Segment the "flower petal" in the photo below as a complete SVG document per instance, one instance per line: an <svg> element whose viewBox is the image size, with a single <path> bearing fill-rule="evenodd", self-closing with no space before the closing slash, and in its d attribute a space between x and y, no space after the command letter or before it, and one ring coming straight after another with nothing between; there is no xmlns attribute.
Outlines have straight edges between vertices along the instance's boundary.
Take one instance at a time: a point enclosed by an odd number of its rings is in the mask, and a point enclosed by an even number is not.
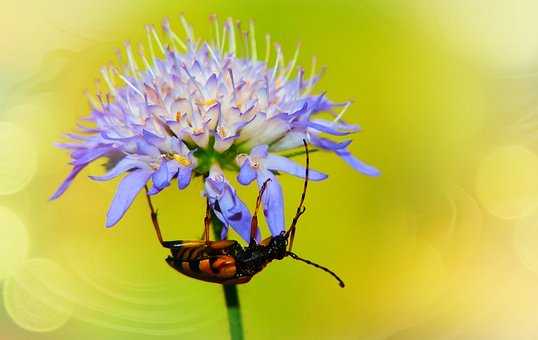
<svg viewBox="0 0 538 340"><path fill-rule="evenodd" d="M56 191L49 199L52 200L56 199L64 193L81 170L85 168L89 163L111 151L112 150L111 146L106 148L99 148L85 154L81 158L77 159L77 161L72 170ZM79 162L83 157L86 162Z"/></svg>
<svg viewBox="0 0 538 340"><path fill-rule="evenodd" d="M137 149L138 153L151 156L155 158L159 158L161 154L158 148L150 144L144 140L138 140L137 143Z"/></svg>
<svg viewBox="0 0 538 340"><path fill-rule="evenodd" d="M380 174L379 170L373 167L362 162L352 155L349 151L344 149L336 150L335 149L335 153L339 156L345 161L358 171L366 175L371 176L377 176Z"/></svg>
<svg viewBox="0 0 538 340"><path fill-rule="evenodd" d="M129 157L126 157L121 160L109 171L105 174L100 176L89 176L91 179L99 181L106 181L112 179L125 172L134 168L140 168L147 169L147 165L143 161Z"/></svg>
<svg viewBox="0 0 538 340"><path fill-rule="evenodd" d="M192 167L179 167L178 176L177 181L178 179L178 185L179 189L183 189L187 187L190 183L192 175Z"/></svg>
<svg viewBox="0 0 538 340"><path fill-rule="evenodd" d="M239 198L234 190L222 175L222 170L214 165L211 171L205 182L205 193L210 201L211 207L217 216L226 226L230 226L245 240L249 243L251 216L246 206Z"/></svg>
<svg viewBox="0 0 538 340"><path fill-rule="evenodd" d="M271 233L274 237L284 231L284 219L283 196L281 187L276 178L269 170L262 170L258 171L257 183L260 188L267 179L271 179L267 186L262 198L264 209L264 214Z"/></svg>
<svg viewBox="0 0 538 340"><path fill-rule="evenodd" d="M269 154L264 162L264 166L269 169L288 173L295 176L303 178L305 177L305 167L285 157L278 155L273 154ZM310 169L309 170L309 180L318 181L326 179L328 177L326 174Z"/></svg>
<svg viewBox="0 0 538 340"><path fill-rule="evenodd" d="M114 149L109 145L103 145L105 146L100 146L93 148L77 150L72 153L73 158L72 164L77 165L86 164L103 156Z"/></svg>
<svg viewBox="0 0 538 340"><path fill-rule="evenodd" d="M163 160L158 170L153 173L152 178L153 184L156 188L161 189L169 185L169 176L167 162L166 160Z"/></svg>
<svg viewBox="0 0 538 340"><path fill-rule="evenodd" d="M107 216L106 226L111 227L117 223L123 216L128 208L130 207L139 191L142 189L152 174L152 172L147 170L138 170L127 175L120 183L115 196L108 211Z"/></svg>
<svg viewBox="0 0 538 340"><path fill-rule="evenodd" d="M56 191L49 199L50 200L54 200L56 199L64 193L78 174L87 164L83 164L85 165L78 165L74 166L72 170Z"/></svg>
<svg viewBox="0 0 538 340"><path fill-rule="evenodd" d="M251 183L256 177L257 176L256 172L250 164L249 160L247 158L243 163L237 176L237 181L243 185L247 185Z"/></svg>
<svg viewBox="0 0 538 340"><path fill-rule="evenodd" d="M222 197L218 201L223 215L227 222L244 240L249 241L250 237L251 216L245 204L240 200L235 191L228 185L224 190Z"/></svg>
<svg viewBox="0 0 538 340"><path fill-rule="evenodd" d="M321 148L326 150L330 150L332 151L340 149L345 149L352 142L351 140L347 140L342 142L335 142L331 140L321 137L318 136L314 134L310 134L310 140L313 145Z"/></svg>
<svg viewBox="0 0 538 340"><path fill-rule="evenodd" d="M252 157L260 158L264 158L267 156L268 152L268 146L264 144L260 145L258 145L252 148L250 155Z"/></svg>

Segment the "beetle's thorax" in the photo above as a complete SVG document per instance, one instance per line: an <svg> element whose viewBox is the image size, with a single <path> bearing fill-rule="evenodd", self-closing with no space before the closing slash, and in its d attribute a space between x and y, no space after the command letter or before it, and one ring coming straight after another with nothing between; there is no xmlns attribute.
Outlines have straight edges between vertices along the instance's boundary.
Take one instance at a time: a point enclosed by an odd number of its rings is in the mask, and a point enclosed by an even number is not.
<svg viewBox="0 0 538 340"><path fill-rule="evenodd" d="M268 245L264 245L255 243L248 246L239 251L236 257L237 263L237 270L239 275L248 275L250 276L255 274L262 270L265 266L273 260L276 259L280 260L286 256L287 238L283 232L279 235L270 238Z"/></svg>

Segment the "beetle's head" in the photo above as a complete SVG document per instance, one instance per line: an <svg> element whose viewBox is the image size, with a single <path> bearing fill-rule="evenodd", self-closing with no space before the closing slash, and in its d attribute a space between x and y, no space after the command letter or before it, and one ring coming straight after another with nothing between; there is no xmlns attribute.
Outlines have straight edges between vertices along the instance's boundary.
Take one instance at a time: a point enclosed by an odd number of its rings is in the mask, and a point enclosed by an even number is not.
<svg viewBox="0 0 538 340"><path fill-rule="evenodd" d="M284 232L282 232L282 233L276 236L272 237L270 242L268 246L268 250L271 257L279 260L283 258L287 255L287 250L286 252L288 242Z"/></svg>

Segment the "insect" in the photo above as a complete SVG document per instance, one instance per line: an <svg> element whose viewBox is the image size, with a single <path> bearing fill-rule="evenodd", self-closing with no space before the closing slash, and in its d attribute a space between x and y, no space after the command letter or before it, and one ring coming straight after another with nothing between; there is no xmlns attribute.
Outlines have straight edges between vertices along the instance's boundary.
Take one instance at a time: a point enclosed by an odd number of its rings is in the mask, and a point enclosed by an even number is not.
<svg viewBox="0 0 538 340"><path fill-rule="evenodd" d="M300 257L292 252L293 243L296 230L296 225L300 217L305 211L304 202L308 185L309 165L309 155L307 143L303 140L305 148L306 160L306 166L303 190L298 208L289 228L278 235L266 238L259 243L255 241L258 225L257 214L261 203L261 199L266 187L270 184L268 179L261 187L257 198L255 210L251 220L250 239L248 246L244 247L238 242L234 240L221 240L213 241L209 240L209 228L211 220L209 201L207 201L204 223L204 232L202 240L185 240L163 241L156 213L146 187L146 195L151 214L151 218L159 241L163 247L168 248L172 254L166 258L166 262L173 268L184 275L200 280L222 284L241 284L249 282L253 276L263 270L267 264L274 260L280 260L287 257L309 264L330 274L336 279L341 287L345 286L343 281L331 270L311 261Z"/></svg>

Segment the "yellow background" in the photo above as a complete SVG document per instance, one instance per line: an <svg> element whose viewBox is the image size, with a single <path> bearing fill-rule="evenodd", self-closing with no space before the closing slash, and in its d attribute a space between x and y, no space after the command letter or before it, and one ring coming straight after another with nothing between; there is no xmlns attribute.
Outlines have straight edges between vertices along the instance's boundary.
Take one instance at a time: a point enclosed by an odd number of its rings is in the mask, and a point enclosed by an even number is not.
<svg viewBox="0 0 538 340"><path fill-rule="evenodd" d="M68 172L68 154L52 146L89 111L82 91L92 87L100 66L115 59L115 51L125 40L144 41L144 23L158 24L167 15L178 28L177 15L183 11L199 36L210 37L209 14L246 20L255 18L259 47L266 32L282 44L289 57L299 41L303 43L299 63L309 69L311 55L329 68L317 90L326 89L329 97L337 101L354 100L346 119L363 126L351 148L357 156L382 170L379 179L361 176L331 154L313 153L313 167L331 174L329 180L311 185L295 244L298 254L333 268L349 285L341 290L328 275L288 259L272 264L249 284L239 287L247 339L535 339L538 335L538 176L536 94L538 90L538 5L533 1L395 1L383 0L285 1L53 1L3 1L0 17L0 278L1 286L0 339L182 339L218 339L228 337L221 287L180 276L163 262L167 252L156 243L145 204L140 196L117 227L104 229L104 217L118 182L93 182L85 176L102 172L98 164L87 169L59 201L46 200ZM166 239L191 239L201 235L203 207L198 181L182 193L170 188L156 198ZM293 177L282 177L288 220L294 210L303 184ZM257 191L254 187L240 188L241 197L252 206Z"/></svg>

